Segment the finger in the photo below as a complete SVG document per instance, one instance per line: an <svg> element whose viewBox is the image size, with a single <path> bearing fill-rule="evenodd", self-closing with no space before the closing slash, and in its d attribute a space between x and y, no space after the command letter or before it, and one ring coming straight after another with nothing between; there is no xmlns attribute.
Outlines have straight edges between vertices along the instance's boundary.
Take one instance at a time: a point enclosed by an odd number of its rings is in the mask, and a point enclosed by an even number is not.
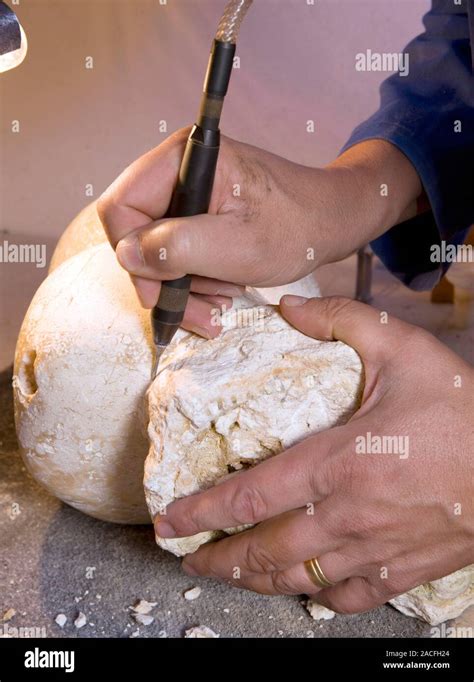
<svg viewBox="0 0 474 682"><path fill-rule="evenodd" d="M231 212L218 215L205 214L182 218L162 219L129 233L116 244L116 253L120 263L129 273L151 279L171 279L180 277L187 273L243 284L248 283L256 284L255 277L262 260L256 257L256 249L252 243L252 231L242 230L242 226L237 215Z"/></svg>
<svg viewBox="0 0 474 682"><path fill-rule="evenodd" d="M315 594L320 590L312 583L308 576L303 562L289 569L282 571L278 571L268 574L253 574L245 576L240 579L235 579L230 582L231 586L253 591L261 594L277 596L275 595L282 595Z"/></svg>
<svg viewBox="0 0 474 682"><path fill-rule="evenodd" d="M353 347L364 361L381 362L398 350L401 344L406 342L406 335L414 329L411 325L392 317L386 318L375 308L357 301L340 297L306 299L287 295L280 300L280 309L283 316L294 326L306 335L323 340L340 340Z"/></svg>
<svg viewBox="0 0 474 682"><path fill-rule="evenodd" d="M219 305L214 302L209 302L200 296L189 295L184 317L181 326L185 330L193 332L204 338L209 339L217 337L222 329L219 316L220 312ZM144 280L140 290L142 292L139 296L143 306L146 308L153 308L155 299L153 288L148 280ZM226 304L228 309L232 306L232 299L230 304Z"/></svg>
<svg viewBox="0 0 474 682"><path fill-rule="evenodd" d="M349 579L318 592L315 601L320 604L338 613L347 614L352 614L359 613L370 610L385 603L388 598L384 596L372 587L372 586L365 577L350 577Z"/></svg>
<svg viewBox="0 0 474 682"><path fill-rule="evenodd" d="M308 514L306 509L294 510L264 522L252 529L213 543L201 546L195 553L188 555L183 564L200 575L212 577L231 578L237 570L240 577L258 573L266 574L287 569L295 564L337 549L343 541L333 529L331 519L332 503L327 501L317 505L314 515Z"/></svg>
<svg viewBox="0 0 474 682"><path fill-rule="evenodd" d="M167 538L189 536L205 530L215 530L247 524L255 524L284 512L305 506L309 503L323 499L332 491L334 483L330 469L326 464L334 453L346 448L353 452L353 438L350 431L341 426L313 436L300 443L252 468L226 480L204 492L177 500L167 507L165 519L161 514L155 517L155 529L158 536Z"/></svg>
<svg viewBox="0 0 474 682"><path fill-rule="evenodd" d="M219 317L216 313L216 307L222 306L221 299L229 310L232 306L232 300L225 297L209 297L209 301L200 295L190 295L187 303L184 317L181 326L188 331L193 332L205 338L210 339L218 336L222 328L219 322ZM153 308L158 299L161 286L159 282L132 277L132 279L136 287L138 297L143 307L147 309Z"/></svg>
<svg viewBox="0 0 474 682"><path fill-rule="evenodd" d="M142 307L146 309L152 309L156 304L158 300L161 287L161 282L131 275L130 278L135 288L139 300Z"/></svg>
<svg viewBox="0 0 474 682"><path fill-rule="evenodd" d="M219 315L216 315L216 304L207 302L200 296L190 295L187 304L183 321L181 326L185 329L193 332L205 338L210 339L218 336L222 328L219 322Z"/></svg>
<svg viewBox="0 0 474 682"><path fill-rule="evenodd" d="M193 276L191 282L191 290L193 293L211 296L223 296L231 298L242 296L245 294L245 287L221 280L198 276Z"/></svg>
<svg viewBox="0 0 474 682"><path fill-rule="evenodd" d="M454 558L456 555L455 540L452 547L444 547L446 554L454 559L450 565L446 565L445 554L440 554L438 545L423 548L415 553L406 552L400 556L399 550L390 543L385 551L384 566L385 578L381 574L380 558L380 546L372 540L361 547L360 539L351 549L347 555L357 557L354 561L358 564L352 567L349 572L351 577L345 581L323 590L317 594L316 601L337 612L351 614L366 611L386 603L398 595L407 592L416 586L439 578L455 570L457 565ZM329 566L330 554L323 557L325 562L323 570L331 571L333 566ZM349 559L349 565L354 562Z"/></svg>
<svg viewBox="0 0 474 682"><path fill-rule="evenodd" d="M233 304L233 299L228 297L222 296L207 296L209 295L196 294L195 297L207 302L211 304L221 312L232 308Z"/></svg>
<svg viewBox="0 0 474 682"><path fill-rule="evenodd" d="M212 297L216 297L214 301L212 298L208 302L219 304L220 297L225 297L227 303L234 297L238 297L243 295L245 291L245 287L240 286L218 280L196 276L191 279L191 292L198 294L203 294ZM142 306L147 309L153 308L157 303L161 287L161 282L156 280L143 278L131 275L131 280L135 287L139 299ZM230 303L228 307L232 307Z"/></svg>
<svg viewBox="0 0 474 682"><path fill-rule="evenodd" d="M147 153L130 165L112 184L103 194L98 201L97 210L110 242L114 248L120 240L132 231L162 217L167 212L178 173L190 127L177 131L157 147Z"/></svg>
<svg viewBox="0 0 474 682"><path fill-rule="evenodd" d="M234 578L229 582L232 586L250 590L263 594L272 595L297 595L301 594L316 595L323 589L315 584L309 576L304 563L300 562L288 569L267 574L253 574L239 578ZM347 564L342 556L334 553L322 556L319 561L325 575L335 583L348 579L349 573Z"/></svg>

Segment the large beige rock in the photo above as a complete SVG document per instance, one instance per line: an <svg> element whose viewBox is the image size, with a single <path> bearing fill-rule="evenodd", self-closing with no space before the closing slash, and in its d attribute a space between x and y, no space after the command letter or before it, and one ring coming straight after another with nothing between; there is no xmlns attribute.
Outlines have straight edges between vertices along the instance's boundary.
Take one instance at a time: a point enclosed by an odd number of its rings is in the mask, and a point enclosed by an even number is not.
<svg viewBox="0 0 474 682"><path fill-rule="evenodd" d="M96 201L85 207L71 222L61 236L52 256L49 268L50 274L65 261L83 251L87 249L107 241L106 235L99 218L96 207Z"/></svg>
<svg viewBox="0 0 474 682"><path fill-rule="evenodd" d="M17 435L24 460L32 475L53 494L82 511L103 520L125 523L151 523L143 492L143 464L148 451L146 391L150 383L153 351L149 311L141 308L127 273L121 269L108 242L88 249L87 244L99 236L95 205L86 208L90 219L83 223L84 235L80 236L80 223L75 224L60 242L64 248L57 253L56 262L64 258L39 288L26 314L17 343L13 381ZM291 286L289 290L315 296L320 292L312 279ZM255 300L266 301L254 291Z"/></svg>
<svg viewBox="0 0 474 682"><path fill-rule="evenodd" d="M224 330L216 340L206 341L184 333L163 358L160 372L149 391L149 424L150 452L145 465L145 492L151 515L159 514L173 500L208 488L230 472L254 465L313 433L345 422L357 408L362 380L361 365L357 354L344 344L319 342L304 336L289 326L272 307L261 306L245 311L232 311L223 318ZM418 587L389 602L407 616L415 616L434 625L457 616L474 603L474 565L440 579ZM223 536L223 532L214 531L176 540L156 537L159 545L179 556L195 551L201 544ZM307 606L314 619L322 617L317 604L309 599Z"/></svg>
<svg viewBox="0 0 474 682"><path fill-rule="evenodd" d="M148 311L141 309L127 274L118 266L111 246L104 244L82 252L69 259L48 276L35 295L24 320L17 343L13 383L17 434L23 458L32 475L53 494L74 507L103 520L127 523L149 523L142 482L144 461L148 448L146 432L147 419L145 395L150 381L152 361L152 343Z"/></svg>
<svg viewBox="0 0 474 682"><path fill-rule="evenodd" d="M54 271L40 287L26 315L17 346L14 375L15 416L20 447L27 466L36 479L64 501L96 518L125 523L150 523L142 486L144 460L148 451L146 396L150 376L152 353L149 313L140 308L128 276L117 264L112 249L105 243L105 236L93 202L82 211L63 234L49 268ZM345 419L344 406L354 390L347 383L353 382L360 369L350 349L337 350L338 359L321 348L310 363L307 346L302 347L299 333L293 346L282 345L291 356L289 364L274 347L289 334L277 313L267 309L264 318L272 324L262 330L270 344L265 343L264 364L257 360L262 331L239 325L237 318L227 317L225 334L218 341L208 342L179 331L175 347L151 392L151 447L147 470L147 493L152 514L176 496L206 487L235 467L258 462L314 430ZM472 566L392 599L393 606L410 616L416 616L434 624L453 618L474 602L474 570ZM249 292L248 303L277 303L283 293L319 296L318 284L310 277L286 287ZM348 360L350 366L342 402L331 403L338 391L336 378ZM167 546L176 553L193 550L210 535ZM308 428L304 426L304 407L308 393L321 418L317 424L310 415ZM231 404L233 394L253 400L257 411ZM168 473L158 465L159 443L165 444ZM188 422L182 443L168 429L173 421L180 430ZM198 431L203 435L193 460L191 444ZM214 403L206 407L208 386L214 386ZM161 398L157 390L165 375L170 379ZM230 358L236 371L231 376L225 368L225 358ZM295 371L299 364L309 383L307 387ZM205 365L212 359L214 370L211 383ZM172 402L169 417L162 414L166 399ZM186 406L187 412L172 414L177 405ZM175 490L171 483L171 471L178 472ZM280 404L290 382L286 407ZM157 490L157 477L163 477L163 490ZM226 400L215 401L216 389ZM158 425L163 423L167 426L160 436ZM171 446L177 451L184 459L172 455ZM186 385L194 388L186 399ZM295 408L293 417L287 408L291 403ZM338 344L323 344L333 351ZM239 347L238 356L228 352ZM265 398L257 392L263 385ZM189 375L186 379L186 364L189 360ZM238 431L232 420L238 416ZM276 376L270 371L272 362Z"/></svg>
<svg viewBox="0 0 474 682"><path fill-rule="evenodd" d="M407 593L393 599L390 603L403 613L409 616L415 616L433 625L458 617L463 611L474 604L474 564L450 575L412 589Z"/></svg>
<svg viewBox="0 0 474 682"><path fill-rule="evenodd" d="M289 447L311 434L346 422L358 407L363 382L361 362L355 350L340 342L322 342L304 335L289 325L272 306L259 306L241 310L230 310L223 318L223 332L211 342L186 333L162 358L161 370L149 390L149 425L150 451L145 468L145 492L152 517L173 500L207 488L227 474L255 464ZM175 540L156 539L160 545L178 555L194 551L199 545L216 537L216 532L205 532L191 538Z"/></svg>

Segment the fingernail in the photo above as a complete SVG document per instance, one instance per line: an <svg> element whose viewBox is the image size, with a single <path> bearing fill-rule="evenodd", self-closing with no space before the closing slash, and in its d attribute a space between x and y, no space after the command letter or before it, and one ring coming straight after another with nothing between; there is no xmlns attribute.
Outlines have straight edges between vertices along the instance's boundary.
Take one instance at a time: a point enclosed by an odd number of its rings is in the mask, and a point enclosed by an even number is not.
<svg viewBox="0 0 474 682"><path fill-rule="evenodd" d="M210 340L219 334L221 330L221 326L219 325L214 326L211 331L203 327L193 326L192 331L205 339Z"/></svg>
<svg viewBox="0 0 474 682"><path fill-rule="evenodd" d="M139 241L136 236L127 236L118 243L116 247L116 256L121 266L125 269L132 272L143 267L144 264Z"/></svg>
<svg viewBox="0 0 474 682"><path fill-rule="evenodd" d="M309 299L304 297L292 295L285 295L280 302L289 307L295 307L304 305Z"/></svg>
<svg viewBox="0 0 474 682"><path fill-rule="evenodd" d="M149 303L141 290L140 287L139 287L135 285L135 290L141 306L145 308L152 308L153 304L149 305Z"/></svg>
<svg viewBox="0 0 474 682"><path fill-rule="evenodd" d="M193 576L197 576L198 572L188 563L183 561L181 565L184 572L188 575Z"/></svg>
<svg viewBox="0 0 474 682"><path fill-rule="evenodd" d="M195 333L202 337L206 339L211 339L210 334L208 330L203 327L194 326L193 329L194 333Z"/></svg>
<svg viewBox="0 0 474 682"><path fill-rule="evenodd" d="M175 529L171 525L171 524L165 521L159 521L155 526L155 530L156 534L163 538L176 538L176 534Z"/></svg>

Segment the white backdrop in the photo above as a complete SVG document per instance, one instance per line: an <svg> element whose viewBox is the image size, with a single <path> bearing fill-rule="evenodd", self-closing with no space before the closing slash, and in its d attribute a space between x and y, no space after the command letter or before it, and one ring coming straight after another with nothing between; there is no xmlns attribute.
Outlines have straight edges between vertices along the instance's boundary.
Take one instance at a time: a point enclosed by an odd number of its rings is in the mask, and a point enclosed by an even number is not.
<svg viewBox="0 0 474 682"><path fill-rule="evenodd" d="M72 216L99 194L127 164L162 140L175 129L194 121L210 46L225 0L168 0L163 6L159 0L20 0L14 8L27 33L30 51L21 67L0 75L1 229L23 234L57 238ZM256 0L242 28L238 49L242 68L234 73L225 107L222 132L310 166L326 163L337 154L353 127L378 106L378 85L388 74L356 72L354 55L369 48L379 52L397 52L422 29L421 18L430 5L429 0L315 0L312 6L305 0ZM315 120L316 133L306 133L306 120ZM158 121L167 121L168 134L159 132ZM12 133L12 120L20 121L20 133ZM85 69L85 59L93 56L94 69ZM87 184L93 185L94 197L86 197Z"/></svg>

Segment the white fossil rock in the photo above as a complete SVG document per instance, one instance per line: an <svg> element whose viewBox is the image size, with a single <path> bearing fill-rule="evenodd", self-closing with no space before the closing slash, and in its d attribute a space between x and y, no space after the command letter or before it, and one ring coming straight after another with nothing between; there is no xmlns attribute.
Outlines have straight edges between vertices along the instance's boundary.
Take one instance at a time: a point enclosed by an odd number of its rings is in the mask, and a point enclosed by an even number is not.
<svg viewBox="0 0 474 682"><path fill-rule="evenodd" d="M133 613L132 615L135 621L142 625L147 626L154 622L154 617L150 615L146 614L138 613Z"/></svg>
<svg viewBox="0 0 474 682"><path fill-rule="evenodd" d="M17 343L13 381L16 429L22 456L33 477L55 495L77 509L103 520L127 523L149 523L143 490L143 465L148 449L146 432L147 416L145 398L150 379L152 363L152 341L148 311L141 308L127 274L117 264L114 252L107 243L84 251L64 262L42 284L35 295L25 317Z"/></svg>
<svg viewBox="0 0 474 682"><path fill-rule="evenodd" d="M159 373L149 390L149 424L150 452L146 461L144 482L147 501L152 517L163 511L170 501L207 488L229 473L255 464L291 446L309 435L347 421L358 407L362 382L362 365L356 351L341 342L322 342L304 335L289 325L273 306L253 306L247 309L231 310L222 317L223 330L216 339L207 340L183 333L178 342L163 355ZM194 552L200 544L219 536L219 532L204 532L190 538L172 539L157 538L158 544L178 555Z"/></svg>
<svg viewBox="0 0 474 682"><path fill-rule="evenodd" d="M61 628L63 628L67 621L67 617L65 614L61 613L57 615L55 619L56 624Z"/></svg>
<svg viewBox="0 0 474 682"><path fill-rule="evenodd" d="M84 209L73 221L61 239L51 262L50 274L33 299L18 339L14 375L15 418L20 449L31 474L54 495L84 512L104 520L127 523L150 522L142 487L143 463L149 448L145 395L151 371L152 348L149 312L141 309L127 274L117 265L113 252L106 241L94 203ZM288 330L273 310L262 336L229 320L220 340L209 342L179 331L167 362L157 380L164 383L162 397L158 393L159 383L151 389L151 443L146 480L148 501L153 515L174 498L207 487L234 468L254 464L312 432L339 422L356 392L360 367L354 353L341 344L325 344L315 355L315 385L304 386L296 371L310 376L309 346L314 342L306 338L302 349L298 332L290 349ZM435 624L456 616L473 602L474 570L473 566L415 589L390 602L403 612ZM291 285L252 293L253 303L276 303L285 292L318 297L319 289L311 276ZM177 554L194 551L210 534L183 541L159 541ZM305 408L315 411L305 426ZM171 401L168 415L163 412L167 400ZM158 433L160 423L165 426L163 434Z"/></svg>
<svg viewBox="0 0 474 682"><path fill-rule="evenodd" d="M309 613L314 620L329 620L333 618L337 614L331 610L311 599L306 602L306 607Z"/></svg>
<svg viewBox="0 0 474 682"><path fill-rule="evenodd" d="M81 210L79 214L73 219L62 234L57 244L51 259L49 269L49 273L54 270L66 260L87 249L107 241L107 237L98 216L96 206L96 202L92 202Z"/></svg>
<svg viewBox="0 0 474 682"><path fill-rule="evenodd" d="M13 608L8 608L4 613L2 619L3 622L7 622L11 620L16 614L16 610Z"/></svg>
<svg viewBox="0 0 474 682"><path fill-rule="evenodd" d="M80 612L79 612L74 622L76 629L80 629L86 625L87 623L87 619L84 613Z"/></svg>
<svg viewBox="0 0 474 682"><path fill-rule="evenodd" d="M150 523L143 488L143 464L148 451L146 392L150 381L153 351L149 312L141 307L127 273L118 264L113 251L107 242L87 249L86 244L101 237L94 206L87 208L92 228L86 221L83 236L76 224L62 239L62 247L55 260L56 267L39 288L28 309L17 342L13 382L16 430L22 456L32 476L61 500L82 511L103 520L124 523ZM290 286L289 291L317 295L319 290L315 282L307 278ZM254 293L254 300L268 300Z"/></svg>
<svg viewBox="0 0 474 682"><path fill-rule="evenodd" d="M470 606L474 605L474 564L450 575L415 588L404 594L392 599L390 603L407 616L415 616L433 625L455 618Z"/></svg>
<svg viewBox="0 0 474 682"><path fill-rule="evenodd" d="M157 602L148 602L147 600L139 599L133 606L129 607L134 613L144 615L148 614L157 606Z"/></svg>
<svg viewBox="0 0 474 682"><path fill-rule="evenodd" d="M186 590L183 594L184 598L189 601L193 601L199 597L202 591L201 587L197 586L196 587Z"/></svg>
<svg viewBox="0 0 474 682"><path fill-rule="evenodd" d="M275 309L263 306L264 318L260 330L252 326L239 326L237 315L223 316L224 330L218 338L209 342L184 333L163 359L160 373L149 390L150 421L149 425L150 451L145 467L145 492L152 516L163 511L172 500L209 487L233 470L252 465L292 445L310 434L343 422L356 410L361 381L361 364L354 351L341 343L324 343L309 339L287 325ZM407 615L416 616L433 624L455 617L474 602L474 566L419 587L391 601L394 606ZM222 536L221 532L215 531L175 540L156 538L160 546L178 555L194 552L203 543ZM334 617L334 613L308 600L308 610L315 619Z"/></svg>
<svg viewBox="0 0 474 682"><path fill-rule="evenodd" d="M219 638L219 635L215 633L212 629L206 626L195 626L185 631L185 638Z"/></svg>

